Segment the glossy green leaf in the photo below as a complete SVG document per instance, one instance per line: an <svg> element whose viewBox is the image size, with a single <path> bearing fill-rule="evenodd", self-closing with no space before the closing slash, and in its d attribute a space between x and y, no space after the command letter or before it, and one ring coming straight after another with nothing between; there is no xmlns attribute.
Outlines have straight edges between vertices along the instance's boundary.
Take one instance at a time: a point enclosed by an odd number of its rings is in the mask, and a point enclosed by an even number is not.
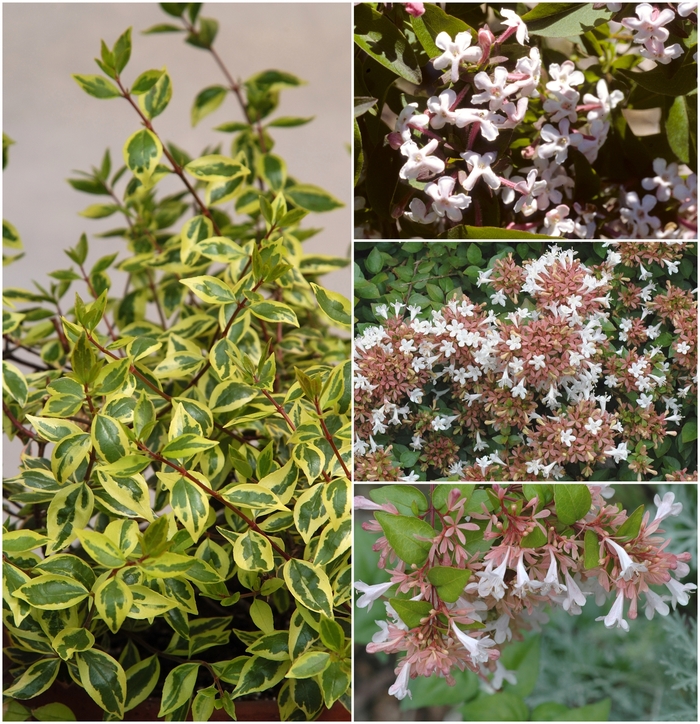
<svg viewBox="0 0 700 724"><path fill-rule="evenodd" d="M237 697L270 689L282 680L289 666L289 660L276 661L257 656L253 656L246 661L241 669L237 684L231 696Z"/></svg>
<svg viewBox="0 0 700 724"><path fill-rule="evenodd" d="M81 583L66 576L53 574L42 574L17 589L13 595L26 601L31 605L42 610L58 610L68 608L82 601L88 596L88 592Z"/></svg>
<svg viewBox="0 0 700 724"><path fill-rule="evenodd" d="M95 75L86 75L72 74L74 79L85 92L94 97L102 99L106 99L120 97L121 93L117 87L110 81L101 76Z"/></svg>
<svg viewBox="0 0 700 724"><path fill-rule="evenodd" d="M172 488L170 498L170 503L176 518L180 521L191 536L192 540L196 543L206 530L210 507L208 495L197 485L181 475Z"/></svg>
<svg viewBox="0 0 700 724"><path fill-rule="evenodd" d="M437 593L442 600L449 603L454 603L464 593L464 589L471 576L471 570L445 566L434 566L428 570L428 578L431 584L437 588Z"/></svg>
<svg viewBox="0 0 700 724"><path fill-rule="evenodd" d="M124 145L123 152L124 161L129 169L143 184L147 186L162 156L163 148L159 139L151 130L143 129L136 132L129 137Z"/></svg>
<svg viewBox="0 0 700 724"><path fill-rule="evenodd" d="M326 212L343 206L343 203L333 196L319 187L309 184L295 184L294 186L286 187L284 190L285 197L295 205L310 212Z"/></svg>
<svg viewBox="0 0 700 724"><path fill-rule="evenodd" d="M205 117L216 110L221 105L229 90L223 86L216 85L207 87L198 93L194 101L191 111L191 121L193 128Z"/></svg>
<svg viewBox="0 0 700 724"><path fill-rule="evenodd" d="M615 534L615 538L619 539L620 542L624 543L635 539L639 534L644 513L644 505L640 505L635 510L620 527Z"/></svg>
<svg viewBox="0 0 700 724"><path fill-rule="evenodd" d="M357 45L374 59L397 75L414 84L420 84L422 79L420 66L410 45L403 34L390 20L367 4L355 5L354 14L355 25L354 32L354 38Z"/></svg>
<svg viewBox="0 0 700 724"><path fill-rule="evenodd" d="M331 656L328 652L312 651L308 651L296 659L286 674L286 678L310 678L319 674L327 668L331 660Z"/></svg>
<svg viewBox="0 0 700 724"><path fill-rule="evenodd" d="M393 515L383 511L377 511L375 515L389 543L399 557L409 565L415 564L420 566L426 561L432 540L436 535L434 529L426 522L414 517Z"/></svg>
<svg viewBox="0 0 700 724"><path fill-rule="evenodd" d="M412 601L410 600L391 598L390 603L401 619L411 630L421 625L421 621L428 616L433 607L431 603L427 601Z"/></svg>
<svg viewBox="0 0 700 724"><path fill-rule="evenodd" d="M124 711L130 711L148 698L158 683L160 672L160 663L157 655L153 655L127 668L125 673L126 677L127 693Z"/></svg>
<svg viewBox="0 0 700 724"><path fill-rule="evenodd" d="M282 323L289 324L295 327L300 327L295 313L289 305L269 300L262 300L264 301L255 302L250 305L250 310L253 315L260 319L273 323Z"/></svg>
<svg viewBox="0 0 700 724"><path fill-rule="evenodd" d="M342 294L328 290L313 283L310 284L313 290L320 308L328 319L341 329L350 329L352 319L349 300Z"/></svg>
<svg viewBox="0 0 700 724"><path fill-rule="evenodd" d="M94 497L91 489L82 482L66 486L55 495L49 505L47 513L47 535L51 539L46 548L46 555L59 551L73 541L77 534L77 530L86 527L92 515L94 501Z"/></svg>
<svg viewBox="0 0 700 724"><path fill-rule="evenodd" d="M95 642L93 634L85 628L72 627L63 629L53 640L52 646L63 660L67 660L71 658L74 653L85 651L91 649Z"/></svg>
<svg viewBox="0 0 700 724"><path fill-rule="evenodd" d="M267 538L254 530L250 529L237 538L233 548L233 555L235 563L240 569L251 571L269 571L274 568L273 551L271 544Z"/></svg>
<svg viewBox="0 0 700 724"><path fill-rule="evenodd" d="M185 663L177 666L169 672L164 682L160 710L157 716L162 717L178 708L187 702L192 695L200 665L197 663Z"/></svg>
<svg viewBox="0 0 700 724"><path fill-rule="evenodd" d="M594 531L590 530L586 530L584 537L584 567L589 570L599 567L600 549L600 543L598 537Z"/></svg>
<svg viewBox="0 0 700 724"><path fill-rule="evenodd" d="M29 699L37 696L48 689L54 681L59 671L61 659L57 658L43 659L32 664L18 678L14 680L11 686L2 693L7 696L22 700Z"/></svg>
<svg viewBox="0 0 700 724"><path fill-rule="evenodd" d="M559 521L566 525L571 525L584 517L589 512L591 504L591 494L586 484L561 484L554 486L554 497L556 509Z"/></svg>

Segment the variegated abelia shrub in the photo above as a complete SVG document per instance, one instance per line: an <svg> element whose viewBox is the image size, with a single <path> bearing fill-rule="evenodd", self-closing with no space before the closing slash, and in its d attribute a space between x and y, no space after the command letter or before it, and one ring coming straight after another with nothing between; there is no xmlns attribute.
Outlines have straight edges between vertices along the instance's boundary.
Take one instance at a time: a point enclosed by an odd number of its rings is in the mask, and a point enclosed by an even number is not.
<svg viewBox="0 0 700 724"><path fill-rule="evenodd" d="M318 285L320 275L346 264L346 260L303 254L302 242L314 232L299 227L307 213L341 205L326 192L288 177L283 160L272 154L271 127L300 125L306 119L268 118L277 108L280 90L300 83L288 73L268 70L238 84L226 70L226 85L206 87L195 99L193 116L200 119L233 93L244 119L225 126L235 134L230 155L211 153L195 158L160 138L155 120L167 107L174 86L166 71L125 72L132 44L129 29L96 61L104 75L76 75L76 82L93 97L125 100L135 109L134 131L125 128L124 165L113 174L108 152L99 168L70 183L78 190L105 197L107 203L89 207L87 216L123 215L123 250L87 265L87 237L66 252L73 265L53 272L51 284L33 292L6 288L3 433L24 443L18 474L5 481L5 505L3 613L9 666L5 692L15 718L29 718L32 699L59 681L83 687L114 721L152 695L160 696L160 718L206 720L219 708L235 719L235 700L251 694L276 697L282 720L313 719L337 701L350 708L350 368L347 339L333 331L350 329L347 299ZM164 6L187 34L188 43L208 51L223 66L212 45L218 26L193 4ZM166 197L157 193L160 180L179 176L183 191ZM108 273L114 267L128 275L128 292L113 289Z"/></svg>

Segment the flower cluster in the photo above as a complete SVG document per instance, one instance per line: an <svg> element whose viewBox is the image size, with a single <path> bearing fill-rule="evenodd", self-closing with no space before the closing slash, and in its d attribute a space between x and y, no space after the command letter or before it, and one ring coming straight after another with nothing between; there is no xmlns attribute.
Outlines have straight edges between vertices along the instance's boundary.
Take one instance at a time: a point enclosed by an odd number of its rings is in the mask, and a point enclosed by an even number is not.
<svg viewBox="0 0 700 724"><path fill-rule="evenodd" d="M355 341L355 472L357 480L489 480L586 479L599 469L629 469L632 479L659 474L647 453L654 449L665 452L689 415L688 429L683 428L683 438L696 439L691 434L694 401L697 393L697 301L692 293L668 280L664 290L651 278L658 268L678 274L686 242L607 242L601 263L587 266L578 259L576 250L554 246L537 258L517 264L511 255L495 260L488 270L478 273L477 286L486 290L489 302L475 303L466 295L453 299L438 311L400 302L373 305L378 325L366 325Z"/></svg>
<svg viewBox="0 0 700 724"><path fill-rule="evenodd" d="M411 695L409 681L419 676L440 676L453 685L452 671L469 669L478 675L489 692L501 688L503 680L516 683L514 671L508 671L499 660L502 646L513 639L522 639L523 631L538 629L549 620L545 607L559 607L571 615L579 615L591 596L599 607L614 599L607 614L597 619L607 628L629 629L628 619L635 620L640 603L648 620L656 614L665 616L678 605L686 605L696 585L679 581L689 573L690 553L670 554L660 526L665 518L682 512L671 491L654 499L657 508L654 518L640 506L632 515L607 501L615 492L606 485L511 485L503 487L497 484L487 491L472 485L434 487L429 502L416 487L386 488L372 491L373 500L356 496L355 508L374 511L375 519L362 525L363 529L382 534L372 549L380 553L379 567L390 576L388 581L374 585L355 582L355 588L362 593L356 606L371 608L374 602L385 597L386 619L376 621L380 628L366 650L371 653L383 652L401 655L395 671L397 679L388 692L400 699ZM407 545L399 533L414 532L414 546ZM414 513L399 515L411 501Z"/></svg>
<svg viewBox="0 0 700 724"><path fill-rule="evenodd" d="M526 24L513 10L500 9L500 35L496 36L487 23L477 31L465 30L452 36L444 30L438 33L433 44L442 54L430 58L433 69L443 73L424 99L419 89L405 103L385 141L402 156L399 177L405 186L394 198L395 205L390 210L402 235L430 237L462 223L478 226L501 226L513 230L567 238L668 238L691 239L697 236L697 176L688 166L677 161L687 155L674 140L673 149L680 157L666 152L653 160L653 173L640 181L601 179L597 162L605 145L608 153L617 153L625 133L632 134L624 119L616 131L613 127L629 95L629 84L610 89L611 71L601 77L587 71L584 56L552 63L531 38ZM683 22L673 10L644 3L635 6L636 17L622 17L621 4L608 3L620 43L611 42L605 49L607 68L666 65L685 54L679 43L667 44L670 23L695 23L695 14L678 7ZM373 235L370 229L358 227L359 236Z"/></svg>

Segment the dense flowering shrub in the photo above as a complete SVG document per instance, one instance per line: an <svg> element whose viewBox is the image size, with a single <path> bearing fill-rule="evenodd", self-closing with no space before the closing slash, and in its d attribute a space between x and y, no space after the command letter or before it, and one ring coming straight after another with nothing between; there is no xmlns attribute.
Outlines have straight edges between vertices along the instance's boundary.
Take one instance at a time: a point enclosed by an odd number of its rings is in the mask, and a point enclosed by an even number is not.
<svg viewBox="0 0 700 724"><path fill-rule="evenodd" d="M450 3L445 11L435 4L361 4L354 9L357 55L355 136L357 237L386 238L496 238L537 235L573 238L695 238L697 234L696 86L696 2L672 3L538 3L531 9L523 5ZM653 117L660 111L661 124L651 136L639 139L622 110Z"/></svg>
<svg viewBox="0 0 700 724"><path fill-rule="evenodd" d="M113 172L108 151L99 168L70 182L77 189L110 200L90 207L85 216L123 215L122 249L88 264L88 236L66 252L71 264L34 291L5 287L2 431L23 444L19 467L4 481L3 580L3 635L8 673L4 692L15 719L76 719L64 706L28 709L23 703L51 690L55 682L82 686L112 721L138 717L137 707L153 694L160 702L157 719L206 721L213 715L234 720L240 698L275 697L281 720L314 720L325 707L350 708L351 382L348 339L336 331L350 328L350 303L317 283L325 272L347 265L347 260L305 254L301 242L315 232L300 227L307 214L341 205L322 189L289 178L284 160L272 153L274 127L292 127L312 119L273 116L282 90L302 82L287 72L268 70L236 83L213 47L218 21L200 15L199 4L164 4L171 23L164 30L185 33L188 43L213 55L228 84L208 87L194 100L193 119L200 119L231 97L243 118L225 125L233 135L231 156L207 152L194 158L159 137L156 118L167 109L173 82L165 69L130 74L131 28L100 52L101 75L77 75L74 80L91 96L130 105L138 117L123 149L124 165ZM115 266L128 275L128 292L114 291L111 276ZM158 183L167 176L183 186L175 195L163 195Z"/></svg>
<svg viewBox="0 0 700 724"><path fill-rule="evenodd" d="M539 242L518 245L517 251L505 243L378 243L364 259L358 246L355 294L378 301L358 303L355 348L355 470L358 481L431 480L644 479L694 479L696 474L697 402L697 302L694 291L696 245L685 242L605 242L545 247ZM498 251L483 269L481 252Z"/></svg>
<svg viewBox="0 0 700 724"><path fill-rule="evenodd" d="M522 640L527 632L538 631L549 622L548 610L558 608L573 616L580 615L590 599L605 608L598 625L629 632L642 609L647 619L669 615L671 609L688 604L696 584L680 582L689 572L690 552L671 554L661 526L666 518L682 513L673 492L655 496L655 517L641 505L631 513L608 500L615 493L609 486L576 484L432 485L429 497L412 485L379 486L370 491L371 499L355 497L355 508L372 511L373 519L361 528L379 536L373 546L387 580L370 585L356 580L357 606L369 609L381 601L376 632L366 651L399 654L391 694L400 699L411 696L411 681L419 677L440 677L452 684L458 671L470 670L480 677L485 693L470 692L469 720L527 720L528 711L523 699L534 672L519 667L519 675L502 664L502 654L511 641ZM607 718L609 700L593 713L559 711L559 716L532 715L532 719L581 720ZM504 693L490 696L503 687Z"/></svg>

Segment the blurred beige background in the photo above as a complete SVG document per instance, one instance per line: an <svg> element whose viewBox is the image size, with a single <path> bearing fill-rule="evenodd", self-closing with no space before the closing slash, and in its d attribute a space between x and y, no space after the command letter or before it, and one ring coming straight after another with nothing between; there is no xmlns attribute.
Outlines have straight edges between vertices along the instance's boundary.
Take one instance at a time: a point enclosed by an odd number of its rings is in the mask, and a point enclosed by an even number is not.
<svg viewBox="0 0 700 724"><path fill-rule="evenodd" d="M99 100L85 94L71 77L71 73L100 74L93 58L99 55L101 38L110 46L127 27L132 26L132 57L122 76L128 87L143 70L167 66L175 90L168 109L153 121L159 135L196 156L208 145L222 142L222 153L229 154L231 135L213 131L215 125L243 118L235 98L231 93L217 111L192 128L189 113L195 96L203 87L226 82L209 53L184 43L185 34L141 35L151 25L179 21L166 15L156 3L3 3L3 130L15 141L3 177L3 216L15 225L25 245L26 257L4 270L4 285L28 287L32 279L46 283L46 273L70 264L62 249L75 244L83 231L91 241L88 263L121 247L122 240L92 238L93 234L123 225L119 215L95 221L76 215L90 204L105 202L107 198L76 192L65 180L75 169L86 170L99 165L105 148L110 147L114 170L122 164L122 143L141 126L136 113L122 98ZM328 190L347 205L327 214L311 214L302 225L325 228L323 232L305 243L305 251L347 256L351 234L350 206L351 174L348 146L350 139L351 5L347 3L211 3L202 6L201 16L217 18L221 26L214 45L234 78L241 81L264 69L279 69L298 75L308 85L283 91L275 116L315 116L315 120L303 127L271 129L277 155L286 160L290 175ZM325 277L328 287L350 295L350 273L348 269ZM163 194L181 190L179 178L162 181ZM114 290L122 287L115 279Z"/></svg>

